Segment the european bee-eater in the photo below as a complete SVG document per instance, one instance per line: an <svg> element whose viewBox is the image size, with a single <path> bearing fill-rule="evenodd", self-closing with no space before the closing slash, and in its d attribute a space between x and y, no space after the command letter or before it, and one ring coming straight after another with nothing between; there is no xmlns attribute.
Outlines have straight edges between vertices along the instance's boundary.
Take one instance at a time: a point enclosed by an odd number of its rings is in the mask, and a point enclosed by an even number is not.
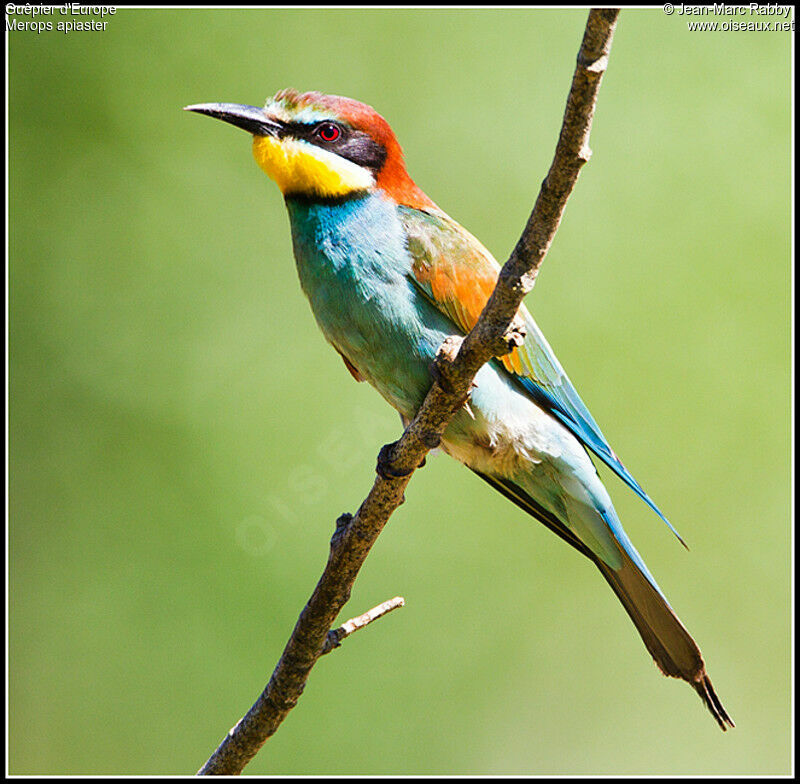
<svg viewBox="0 0 800 784"><path fill-rule="evenodd" d="M185 109L224 120L252 134L254 159L282 190L289 215L297 270L318 325L357 381L368 380L407 423L414 416L432 383L431 367L438 348L451 335L469 332L495 286L500 267L486 248L421 191L407 173L399 143L387 122L373 108L349 98L283 89L262 108L226 103L197 104ZM712 687L699 648L675 614L622 527L587 450L608 466L666 521L662 514L613 452L524 305L519 309L526 328L525 343L503 358L490 361L478 372L468 405L454 416L442 439L442 448L590 559L616 593L662 673L690 682L723 730L734 725Z"/></svg>

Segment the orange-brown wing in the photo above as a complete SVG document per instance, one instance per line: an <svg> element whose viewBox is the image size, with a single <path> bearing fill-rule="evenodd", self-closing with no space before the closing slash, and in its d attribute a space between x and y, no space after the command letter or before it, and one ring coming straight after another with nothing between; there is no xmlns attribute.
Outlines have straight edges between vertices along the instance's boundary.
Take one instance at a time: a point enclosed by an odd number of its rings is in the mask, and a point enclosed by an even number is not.
<svg viewBox="0 0 800 784"><path fill-rule="evenodd" d="M412 257L412 272L414 281L426 297L465 334L473 328L496 283L501 268L486 248L471 234L445 214L435 209L418 209L400 206L398 210L406 232L409 252ZM537 404L547 410L611 468L664 520L677 536L675 530L621 462L610 446L567 376L529 312L523 304L518 311L526 326L526 336L523 344L499 360Z"/></svg>
<svg viewBox="0 0 800 784"><path fill-rule="evenodd" d="M488 250L472 235L448 216L440 212L400 208L408 239L408 245L413 261L413 273L415 281L430 299L465 333L472 329L496 284L500 267ZM501 359L507 370L518 375L530 375L525 366L523 357L527 352L524 345Z"/></svg>

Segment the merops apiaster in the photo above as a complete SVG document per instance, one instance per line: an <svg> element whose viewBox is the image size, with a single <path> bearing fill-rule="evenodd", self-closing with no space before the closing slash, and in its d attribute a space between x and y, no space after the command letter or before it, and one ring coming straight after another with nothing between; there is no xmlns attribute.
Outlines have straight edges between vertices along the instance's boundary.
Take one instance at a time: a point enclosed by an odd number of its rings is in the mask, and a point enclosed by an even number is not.
<svg viewBox="0 0 800 784"><path fill-rule="evenodd" d="M495 285L500 267L486 248L421 191L407 173L400 146L388 123L368 105L338 96L282 90L262 108L226 103L197 104L185 108L223 120L252 134L254 159L282 190L290 219L294 252L301 284L320 328L355 379L369 381L406 422L415 415L431 384L431 367L438 348L447 337L471 330ZM712 687L698 646L675 614L622 527L588 452L607 465L665 520L658 509L617 457L578 395L524 304L519 311L526 328L525 343L503 358L490 361L478 372L468 406L455 415L442 440L442 448L591 560L615 592L662 673L691 683L722 729L734 725Z"/></svg>

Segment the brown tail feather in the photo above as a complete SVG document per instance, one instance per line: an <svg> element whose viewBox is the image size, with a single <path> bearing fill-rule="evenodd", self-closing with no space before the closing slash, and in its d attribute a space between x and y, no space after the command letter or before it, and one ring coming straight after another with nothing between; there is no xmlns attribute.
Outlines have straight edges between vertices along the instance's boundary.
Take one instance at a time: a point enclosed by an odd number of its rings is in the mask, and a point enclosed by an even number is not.
<svg viewBox="0 0 800 784"><path fill-rule="evenodd" d="M735 726L719 700L707 675L701 653L696 643L669 606L622 549L623 568L615 571L601 561L554 515L545 509L519 487L511 482L475 471L475 473L518 506L541 522L595 563L624 606L661 671L668 676L684 679L695 689L723 731Z"/></svg>
<svg viewBox="0 0 800 784"><path fill-rule="evenodd" d="M665 675L686 680L697 692L723 731L735 726L716 694L706 671L701 653L696 643L664 599L628 557L623 554L623 566L618 570L614 570L599 560L593 559L603 575L618 597L640 634L646 646L660 669Z"/></svg>

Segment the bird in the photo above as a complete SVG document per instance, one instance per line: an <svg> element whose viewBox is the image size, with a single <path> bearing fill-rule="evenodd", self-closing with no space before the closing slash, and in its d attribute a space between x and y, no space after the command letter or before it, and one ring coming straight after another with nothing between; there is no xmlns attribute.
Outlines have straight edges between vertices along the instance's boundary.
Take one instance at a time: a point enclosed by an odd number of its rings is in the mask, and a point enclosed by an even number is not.
<svg viewBox="0 0 800 784"><path fill-rule="evenodd" d="M263 107L225 102L187 105L185 110L217 118L251 134L254 159L282 191L290 222L293 251L300 283L318 325L355 380L369 382L408 424L419 409L432 383L432 366L439 347L449 338L471 331L497 282L500 266L482 243L437 206L413 181L407 170L402 149L388 122L373 107L350 98L289 88L278 91ZM622 526L591 456L605 464L677 533L609 445L524 303L517 314L524 326L524 341L509 354L489 361L477 373L467 404L454 415L441 440L441 448L593 562L619 599L662 674L689 682L723 731L734 725L713 688L699 647L675 613Z"/></svg>

